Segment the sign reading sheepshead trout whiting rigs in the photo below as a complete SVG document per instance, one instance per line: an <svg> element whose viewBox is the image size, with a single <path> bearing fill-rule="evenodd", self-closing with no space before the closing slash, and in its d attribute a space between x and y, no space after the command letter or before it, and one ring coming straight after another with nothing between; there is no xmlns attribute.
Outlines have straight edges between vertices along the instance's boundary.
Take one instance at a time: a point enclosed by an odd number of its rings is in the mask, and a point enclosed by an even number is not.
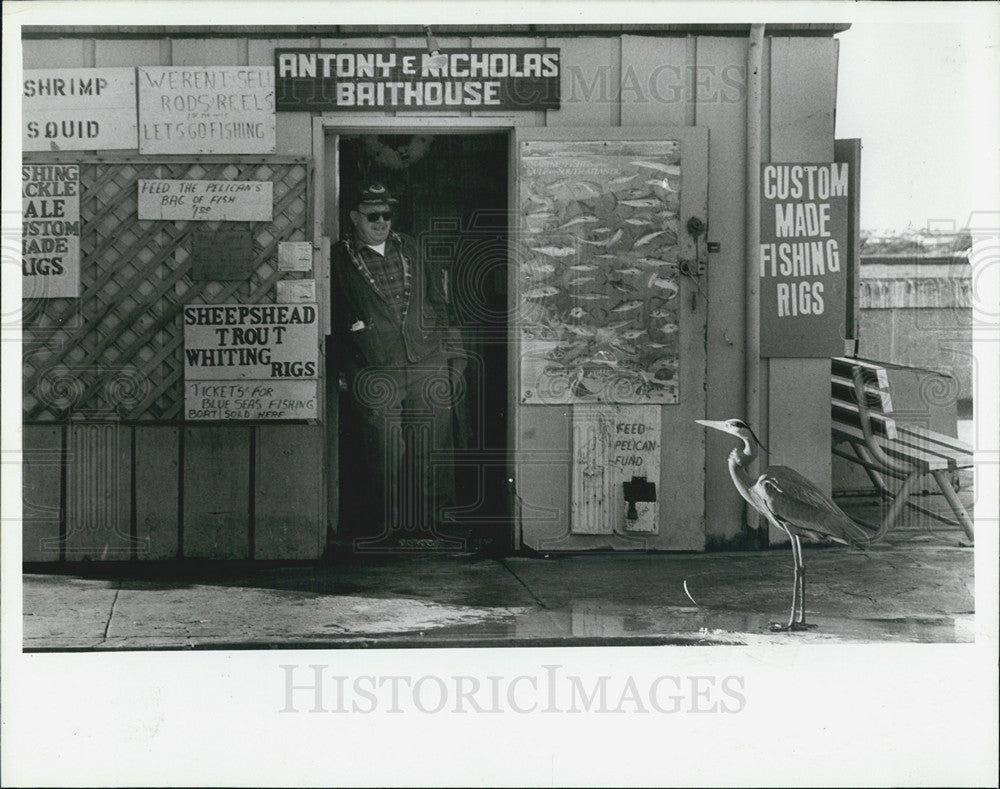
<svg viewBox="0 0 1000 789"><path fill-rule="evenodd" d="M679 225L681 178L680 145L675 141L556 142L530 141L520 150L520 189L521 231L518 244L519 312L517 317L521 341L521 402L526 403L612 403L661 404L678 403L680 283L678 265L683 239Z"/></svg>
<svg viewBox="0 0 1000 789"><path fill-rule="evenodd" d="M315 304L227 304L223 305L191 305L184 308L185 415L187 419L202 420L253 419L317 419L318 339L317 308Z"/></svg>
<svg viewBox="0 0 1000 789"><path fill-rule="evenodd" d="M558 49L526 48L441 50L436 60L426 49L278 49L275 53L277 111L386 110L419 110L429 107L470 108L480 110L526 110L559 109L560 92L560 54Z"/></svg>
<svg viewBox="0 0 1000 789"><path fill-rule="evenodd" d="M763 164L761 184L760 303L761 327L760 352L763 357L833 357L843 352L847 268L848 206L848 165L844 163L815 164Z"/></svg>

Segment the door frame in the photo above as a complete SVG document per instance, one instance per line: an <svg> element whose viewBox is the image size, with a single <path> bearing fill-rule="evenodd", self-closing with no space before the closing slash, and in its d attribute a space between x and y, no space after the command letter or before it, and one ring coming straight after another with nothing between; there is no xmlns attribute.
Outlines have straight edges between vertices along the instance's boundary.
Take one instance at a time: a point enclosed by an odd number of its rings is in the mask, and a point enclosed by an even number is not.
<svg viewBox="0 0 1000 789"><path fill-rule="evenodd" d="M313 169L312 223L313 265L322 334L325 338L330 333L330 253L333 237L339 237L339 219L336 204L328 207L326 198L329 190L339 201L338 158L339 132L383 134L417 134L506 133L508 138L508 209L512 210L516 200L515 129L526 124L520 117L508 115L466 117L451 115L385 116L326 113L312 118L312 147ZM323 522L335 535L339 530L339 415L337 393L328 393L325 358L321 353L322 365L319 390L325 433L323 456L323 476L325 491L323 498ZM516 396L516 379L508 379L507 412L506 478L511 480ZM513 511L508 511L511 527L511 538L514 551L520 548L520 524ZM509 371L511 362L510 331L508 326L507 364ZM508 227L508 248L515 227Z"/></svg>

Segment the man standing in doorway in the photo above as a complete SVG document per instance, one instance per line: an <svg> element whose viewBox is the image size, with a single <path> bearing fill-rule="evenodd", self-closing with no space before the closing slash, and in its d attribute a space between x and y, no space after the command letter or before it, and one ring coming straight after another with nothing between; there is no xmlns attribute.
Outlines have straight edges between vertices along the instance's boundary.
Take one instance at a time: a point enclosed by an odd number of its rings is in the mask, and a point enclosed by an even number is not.
<svg viewBox="0 0 1000 789"><path fill-rule="evenodd" d="M370 510L380 527L378 536L361 544L380 543L388 537L431 537L443 521L443 511L455 503L452 424L456 386L442 342L449 334L448 307L442 269L428 265L413 239L392 230L394 199L385 185L374 181L362 186L350 215L353 232L334 245L331 256L332 332L341 371L345 374L351 397L363 420L361 454L371 489Z"/></svg>

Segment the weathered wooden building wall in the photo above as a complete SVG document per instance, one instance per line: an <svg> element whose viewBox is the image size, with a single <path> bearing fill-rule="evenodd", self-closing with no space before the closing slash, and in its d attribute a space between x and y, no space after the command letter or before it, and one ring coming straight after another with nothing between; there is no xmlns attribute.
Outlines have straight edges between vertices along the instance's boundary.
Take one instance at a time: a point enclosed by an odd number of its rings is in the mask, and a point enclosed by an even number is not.
<svg viewBox="0 0 1000 789"><path fill-rule="evenodd" d="M103 197L108 182L120 181L107 209L117 218L92 251L82 248L82 296L73 300L56 299L25 306L25 332L41 349L26 345L24 453L24 560L32 561L145 558L296 559L319 557L326 543L323 454L325 428L321 425L232 423L226 426L183 422L180 307L185 303L218 303L236 293L246 302L270 298L276 278L274 258L277 240L306 240L309 234L311 119L291 115L278 119L275 156L144 157L135 152L26 155L26 161L65 161L98 168ZM278 183L275 223L254 227L259 265L251 282L252 289L192 283L179 249L188 223L170 223L169 232L135 218L134 169L158 165L174 168L187 158L193 166L219 171L230 160L260 162L277 181L280 169L295 169L282 190ZM273 43L233 39L70 38L24 41L23 68L177 65L272 65ZM141 377L131 384L159 395L159 408L136 407L127 396L103 401L101 410L74 408L72 419L63 418L73 387L97 374L110 363ZM127 347L128 329L142 327L138 341ZM207 177L182 172L148 177ZM132 259L162 258L133 268ZM45 316L55 313L65 316L55 324ZM46 386L53 370L63 378ZM86 209L81 209L81 223L89 221Z"/></svg>
<svg viewBox="0 0 1000 789"><path fill-rule="evenodd" d="M328 521L336 520L325 499L323 468L331 464L324 425L260 425L202 426L170 420L154 424L120 422L104 437L94 437L91 425L29 422L25 428L25 559L106 558L109 547L136 544L148 557L307 558L321 553ZM696 126L709 130L708 239L719 245L707 261L707 331L704 339L706 416L713 419L744 416L745 269L746 34L705 30L674 34L438 36L442 47L547 46L561 50L562 106L558 111L514 113L513 124L528 127L591 127ZM763 161L832 161L833 157L837 57L836 26L821 30L785 31L764 40ZM32 38L24 42L24 68L172 65L272 65L275 47L423 46L423 38L380 35L373 37L141 37ZM771 461L791 464L824 486L830 480L828 360L773 359L764 365L762 437L772 450ZM743 535L743 502L732 489L724 461L732 442L713 433L695 438L705 446L704 464L676 464L667 471L690 481L690 496L704 496L704 546L738 545ZM547 512L565 521L570 509L570 464L564 461L517 482L521 509ZM523 407L519 424L526 450L536 447L569 455L573 423L568 406ZM73 513L96 489L80 476L98 457L108 463L113 484L97 497L117 514L117 530L95 529ZM278 112L276 156L311 157L317 148L311 114ZM446 123L450 116L484 113L426 113ZM95 309L84 294L79 309ZM366 113L376 126L379 114Z"/></svg>

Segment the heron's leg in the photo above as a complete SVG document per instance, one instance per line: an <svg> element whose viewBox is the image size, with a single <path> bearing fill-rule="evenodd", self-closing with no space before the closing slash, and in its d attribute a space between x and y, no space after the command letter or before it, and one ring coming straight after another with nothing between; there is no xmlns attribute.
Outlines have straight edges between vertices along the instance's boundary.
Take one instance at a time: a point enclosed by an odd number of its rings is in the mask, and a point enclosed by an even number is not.
<svg viewBox="0 0 1000 789"><path fill-rule="evenodd" d="M796 546L795 537L789 533L790 543L793 556L793 596L789 620L787 626L773 621L770 626L770 631L784 631L794 629L796 612L799 590L799 563Z"/></svg>
<svg viewBox="0 0 1000 789"><path fill-rule="evenodd" d="M797 534L794 538L797 549L799 569L799 611L797 619L800 624L805 624L805 569L800 538Z"/></svg>
<svg viewBox="0 0 1000 789"><path fill-rule="evenodd" d="M810 625L805 623L805 573L804 562L800 538L798 535L793 535L792 539L795 549L797 568L797 576L799 585L798 592L798 599L799 609L797 619L790 627L795 630L800 630L813 629L817 625Z"/></svg>
<svg viewBox="0 0 1000 789"><path fill-rule="evenodd" d="M801 557L801 545L798 535L790 534L790 540L795 568L795 577L796 585L795 592L793 596L793 607L789 627L793 627L800 621L803 610L803 569Z"/></svg>

